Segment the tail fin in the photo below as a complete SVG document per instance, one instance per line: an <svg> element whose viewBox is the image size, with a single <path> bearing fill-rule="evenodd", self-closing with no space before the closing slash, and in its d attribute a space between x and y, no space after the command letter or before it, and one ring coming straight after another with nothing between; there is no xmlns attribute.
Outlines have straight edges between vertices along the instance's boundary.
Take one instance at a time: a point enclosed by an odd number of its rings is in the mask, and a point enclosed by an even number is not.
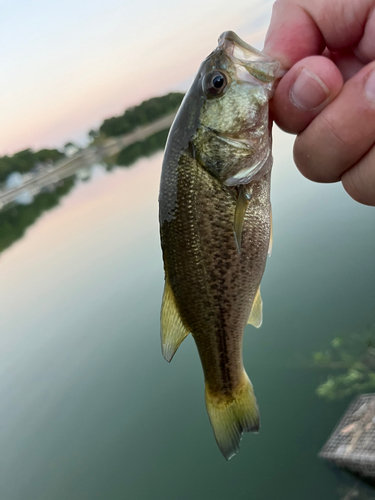
<svg viewBox="0 0 375 500"><path fill-rule="evenodd" d="M230 399L222 395L210 393L207 383L205 393L207 410L217 443L224 457L228 460L232 458L238 451L243 432L258 432L260 426L259 413L257 404L252 385L245 371L243 382Z"/></svg>

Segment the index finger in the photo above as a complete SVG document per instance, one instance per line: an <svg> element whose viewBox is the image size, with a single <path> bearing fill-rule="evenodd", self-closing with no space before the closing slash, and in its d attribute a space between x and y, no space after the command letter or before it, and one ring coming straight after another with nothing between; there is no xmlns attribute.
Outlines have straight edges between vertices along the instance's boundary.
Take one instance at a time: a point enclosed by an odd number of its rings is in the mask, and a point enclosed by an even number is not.
<svg viewBox="0 0 375 500"><path fill-rule="evenodd" d="M280 61L284 70L288 70L298 61L308 56L321 54L326 47L333 52L348 48L358 46L359 57L363 56L364 61L369 59L367 44L360 43L362 36L367 39L365 26L375 4L374 0L363 0L359 1L347 0L277 0L274 5L271 21L267 34L264 48L264 52Z"/></svg>

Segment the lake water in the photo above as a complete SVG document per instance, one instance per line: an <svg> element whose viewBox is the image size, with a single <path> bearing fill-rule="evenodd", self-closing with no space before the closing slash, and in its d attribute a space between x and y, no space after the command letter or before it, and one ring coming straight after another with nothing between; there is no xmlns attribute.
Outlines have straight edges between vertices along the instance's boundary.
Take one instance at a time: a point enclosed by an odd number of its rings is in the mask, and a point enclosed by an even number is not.
<svg viewBox="0 0 375 500"><path fill-rule="evenodd" d="M264 323L260 330L247 326L244 338L244 364L253 383L261 411L262 425L259 435L245 434L239 454L227 463L216 446L205 409L202 371L193 339L187 337L170 365L162 358L159 337L159 315L163 284L162 258L159 244L157 200L162 153L140 160L130 168L114 168L110 173L97 166L90 181L79 183L53 207L28 228L25 235L0 254L0 498L6 500L93 500L97 499L164 500L212 499L291 500L341 499L357 481L327 465L316 456L351 399L329 402L318 398L314 391L327 375L309 366L313 352L326 349L333 336L360 330L375 322L374 294L375 290L375 210L353 202L339 185L317 185L306 180L296 171L291 158L292 138L276 130L274 153L275 159L272 190L274 229L274 246L262 284Z"/></svg>

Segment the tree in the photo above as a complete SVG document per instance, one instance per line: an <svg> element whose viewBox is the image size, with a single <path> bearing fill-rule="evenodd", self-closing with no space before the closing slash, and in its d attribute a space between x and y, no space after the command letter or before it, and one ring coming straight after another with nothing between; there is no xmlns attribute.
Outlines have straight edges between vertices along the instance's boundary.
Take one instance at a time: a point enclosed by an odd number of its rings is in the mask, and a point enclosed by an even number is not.
<svg viewBox="0 0 375 500"><path fill-rule="evenodd" d="M105 120L99 129L101 133L107 136L118 136L132 132L137 127L142 126L152 122L176 110L181 103L184 96L182 93L171 93L164 96L151 98L151 99L144 101L139 105L125 110L124 114L118 117L113 117Z"/></svg>

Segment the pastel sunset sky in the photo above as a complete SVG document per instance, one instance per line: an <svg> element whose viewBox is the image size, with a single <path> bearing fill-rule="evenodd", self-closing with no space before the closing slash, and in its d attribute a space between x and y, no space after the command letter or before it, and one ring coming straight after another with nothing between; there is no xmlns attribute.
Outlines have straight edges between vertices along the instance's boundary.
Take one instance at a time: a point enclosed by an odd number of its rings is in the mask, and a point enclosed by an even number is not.
<svg viewBox="0 0 375 500"><path fill-rule="evenodd" d="M202 60L215 48L218 36L225 30L234 30L245 40L258 48L262 47L274 0L153 0L105 0L0 0L0 59L2 63L0 83L0 155L10 154L26 148L61 147L69 140L84 144L88 131L99 126L104 118L122 113L126 107L136 104L147 98L176 90L186 91Z"/></svg>

